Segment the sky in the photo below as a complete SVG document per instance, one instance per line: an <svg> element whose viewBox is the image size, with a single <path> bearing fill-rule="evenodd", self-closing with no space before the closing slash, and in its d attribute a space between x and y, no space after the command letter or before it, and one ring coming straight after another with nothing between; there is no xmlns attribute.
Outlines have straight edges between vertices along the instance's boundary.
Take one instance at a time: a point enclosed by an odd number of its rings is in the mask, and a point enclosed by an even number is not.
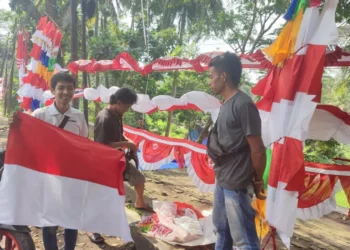
<svg viewBox="0 0 350 250"><path fill-rule="evenodd" d="M0 9L10 10L9 4L9 0L0 0Z"/></svg>

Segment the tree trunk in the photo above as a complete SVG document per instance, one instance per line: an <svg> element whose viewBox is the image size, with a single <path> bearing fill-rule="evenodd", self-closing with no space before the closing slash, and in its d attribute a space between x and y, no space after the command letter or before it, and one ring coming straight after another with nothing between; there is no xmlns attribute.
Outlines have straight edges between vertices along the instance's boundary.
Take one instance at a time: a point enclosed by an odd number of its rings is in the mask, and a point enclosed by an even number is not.
<svg viewBox="0 0 350 250"><path fill-rule="evenodd" d="M117 24L118 26L119 22L119 18L116 8L114 6L112 0L110 3L111 6L110 7L112 8L111 12L112 10L112 15L115 20L115 24Z"/></svg>
<svg viewBox="0 0 350 250"><path fill-rule="evenodd" d="M30 0L25 0L23 1L18 1L18 4L22 7L21 9L25 11L26 15L26 19L30 19L29 18L29 17L33 18L35 21L37 23L42 15L41 14L38 9L36 5L35 7L34 1ZM26 20L28 21L30 20Z"/></svg>
<svg viewBox="0 0 350 250"><path fill-rule="evenodd" d="M3 82L4 80L3 84L3 88L5 88L4 94L3 97L3 116L7 115L6 114L7 108L7 88L8 76L7 71L8 73L7 67L8 69L7 61L6 59L5 66L5 76Z"/></svg>
<svg viewBox="0 0 350 250"><path fill-rule="evenodd" d="M6 101L5 105L6 111L5 109L4 114L6 114L10 115L11 109L11 103L12 95L13 83L14 67L16 59L16 48L17 32L15 32L17 25L17 18L15 19L12 41L12 57L13 55L12 62L10 72L8 79L6 79L6 99L5 97ZM7 76L7 71L6 74Z"/></svg>
<svg viewBox="0 0 350 250"><path fill-rule="evenodd" d="M71 35L71 61L76 61L78 58L78 50L77 52L78 44L78 40L77 36L78 32L77 27L77 0L71 0ZM77 109L79 108L79 99L77 98L73 100L73 107Z"/></svg>
<svg viewBox="0 0 350 250"><path fill-rule="evenodd" d="M168 114L167 125L165 133L165 136L168 137L170 132L171 125L173 116L173 111L169 111ZM179 72L177 71L175 71L172 85L172 91L171 95L174 97L176 96L177 86L177 81Z"/></svg>
<svg viewBox="0 0 350 250"><path fill-rule="evenodd" d="M182 17L180 21L182 21L181 24L179 38L179 45L182 46L183 44L183 37L185 29L185 20L186 14L185 9L182 14ZM168 116L167 125L166 129L165 136L169 136L171 126L173 115L173 111L169 111L171 112L168 112ZM174 76L172 87L172 96L175 97L176 97L177 85L177 80L179 73L178 71L175 71Z"/></svg>
<svg viewBox="0 0 350 250"><path fill-rule="evenodd" d="M8 91L7 104L7 113L9 117L11 115L12 105L12 95L13 85L14 69L16 58L15 47L14 45L13 56L14 54L11 66L10 74L9 79L9 83L7 87Z"/></svg>
<svg viewBox="0 0 350 250"><path fill-rule="evenodd" d="M95 117L97 117L98 113L102 110L101 105L97 102L96 101L94 102L95 106Z"/></svg>
<svg viewBox="0 0 350 250"><path fill-rule="evenodd" d="M101 109L101 108L100 104L95 101L94 103L95 105L95 118L99 112ZM96 72L96 83L95 88L97 88L99 86L100 82L100 73L98 72Z"/></svg>
<svg viewBox="0 0 350 250"><path fill-rule="evenodd" d="M2 62L0 72L0 77L4 76L3 75L5 66L7 61L8 53L8 43L9 39L8 38L6 42L5 53L5 57L3 61L2 59Z"/></svg>
<svg viewBox="0 0 350 250"><path fill-rule="evenodd" d="M82 12L82 59L87 59L86 37L86 4L85 0L81 0ZM83 98L83 108L85 119L88 126L88 104L87 99ZM84 89L88 87L88 85L87 80L88 82L87 76L87 72L83 72L82 88Z"/></svg>
<svg viewBox="0 0 350 250"><path fill-rule="evenodd" d="M109 83L108 72L106 71L104 72L105 82L105 87L108 88L109 88Z"/></svg>
<svg viewBox="0 0 350 250"><path fill-rule="evenodd" d="M130 28L130 32L131 34L134 30L134 26L135 14L135 4L134 0L132 0L132 5L131 9L132 7L131 14L132 16Z"/></svg>
<svg viewBox="0 0 350 250"><path fill-rule="evenodd" d="M162 29L164 29L168 28L168 14L169 8L168 10L169 0L166 0L165 4L164 2L163 16L161 26Z"/></svg>
<svg viewBox="0 0 350 250"><path fill-rule="evenodd" d="M45 6L46 12L50 18L51 18L57 23L59 22L58 17L58 10L57 1L55 0L46 0L45 2Z"/></svg>
<svg viewBox="0 0 350 250"><path fill-rule="evenodd" d="M95 34L93 34L97 37L99 33L99 2L100 1L96 0L96 4L95 13L96 11L95 15L96 19L95 24Z"/></svg>
<svg viewBox="0 0 350 250"><path fill-rule="evenodd" d="M197 143L201 144L203 141L205 137L208 133L208 131L210 127L213 123L212 119L211 118L210 116L205 125L205 126L200 134L199 139L198 137Z"/></svg>

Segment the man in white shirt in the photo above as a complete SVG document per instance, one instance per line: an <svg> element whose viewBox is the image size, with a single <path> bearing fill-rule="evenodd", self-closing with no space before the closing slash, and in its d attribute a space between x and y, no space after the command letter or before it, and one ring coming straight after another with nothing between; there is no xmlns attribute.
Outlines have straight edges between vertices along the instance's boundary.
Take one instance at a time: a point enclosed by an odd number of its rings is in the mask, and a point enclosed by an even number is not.
<svg viewBox="0 0 350 250"><path fill-rule="evenodd" d="M70 103L73 97L76 83L74 77L67 73L56 73L51 80L51 90L55 98L55 102L51 105L47 107L35 110L32 114L34 117L75 134L85 137L88 137L88 128L83 113L80 111L71 107ZM43 239L45 250L58 250L56 232L57 234L57 227L43 227ZM64 235L65 245L64 250L74 250L77 238L77 230L73 229L65 229ZM21 122L16 120L16 116L12 119L9 119L9 123Z"/></svg>

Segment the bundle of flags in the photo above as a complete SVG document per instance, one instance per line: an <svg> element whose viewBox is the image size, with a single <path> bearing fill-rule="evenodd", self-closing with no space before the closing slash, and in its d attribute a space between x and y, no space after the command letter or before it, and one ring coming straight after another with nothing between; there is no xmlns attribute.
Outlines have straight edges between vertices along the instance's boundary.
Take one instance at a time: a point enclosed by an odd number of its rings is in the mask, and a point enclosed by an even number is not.
<svg viewBox="0 0 350 250"><path fill-rule="evenodd" d="M29 36L29 32L27 31L23 31L21 28L17 36L17 45L16 64L18 69L19 75L19 83L21 87L23 84L22 78L26 76L27 70L25 66L28 64L28 50Z"/></svg>
<svg viewBox="0 0 350 250"><path fill-rule="evenodd" d="M19 96L19 100L21 103L21 107L28 111L33 111L44 104L44 99L43 95L44 91L49 89L50 85L50 81L55 71L62 71L62 69L56 62L62 38L62 34L56 25L45 16L38 21L37 29L34 33L31 39L33 46L30 54L31 60L28 66L28 74L22 78L23 84L17 93ZM21 47L19 40L18 47ZM18 61L22 60L18 57Z"/></svg>
<svg viewBox="0 0 350 250"><path fill-rule="evenodd" d="M271 149L265 177L267 184L266 217L268 223L275 228L286 245L290 247L290 238L293 234L297 211L298 196L304 189L305 172L303 150L303 142L306 138L310 120L321 97L322 79L327 46L337 44L338 34L335 22L335 12L339 0L326 0L321 15L319 12L320 0L293 0L285 17L287 22L283 29L274 43L262 51L270 57L273 64L266 77L259 81L257 85L253 88L252 93L263 97L257 104L262 121L262 130L264 144Z"/></svg>

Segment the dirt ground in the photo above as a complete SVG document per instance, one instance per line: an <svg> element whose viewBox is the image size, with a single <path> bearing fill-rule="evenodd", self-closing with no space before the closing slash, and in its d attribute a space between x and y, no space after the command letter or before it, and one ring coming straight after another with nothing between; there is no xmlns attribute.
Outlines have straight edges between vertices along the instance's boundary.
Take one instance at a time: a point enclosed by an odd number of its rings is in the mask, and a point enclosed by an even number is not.
<svg viewBox="0 0 350 250"><path fill-rule="evenodd" d="M302 249L323 250L343 250L350 249L350 221L345 219L343 215L335 212L319 220L308 221L306 222L298 221L295 230L294 236L292 239L292 250ZM175 201L186 202L193 205L200 210L212 210L213 195L200 193L193 184L191 180L188 176L185 170L167 170L147 172L145 173L147 180L145 196L150 204L152 200ZM98 246L90 242L85 232L79 232L78 241L76 249L79 250L86 249L90 250L105 249L118 249L120 242L118 238L105 236L106 245ZM0 147L5 148L8 130L6 120L0 117ZM32 227L32 236L35 242L36 249L43 249L41 230ZM134 198L132 189L126 185L127 201L132 202ZM63 246L63 239L62 230L59 230L58 237L60 246ZM281 242L277 239L277 249L286 249ZM265 249L272 249L271 242Z"/></svg>

